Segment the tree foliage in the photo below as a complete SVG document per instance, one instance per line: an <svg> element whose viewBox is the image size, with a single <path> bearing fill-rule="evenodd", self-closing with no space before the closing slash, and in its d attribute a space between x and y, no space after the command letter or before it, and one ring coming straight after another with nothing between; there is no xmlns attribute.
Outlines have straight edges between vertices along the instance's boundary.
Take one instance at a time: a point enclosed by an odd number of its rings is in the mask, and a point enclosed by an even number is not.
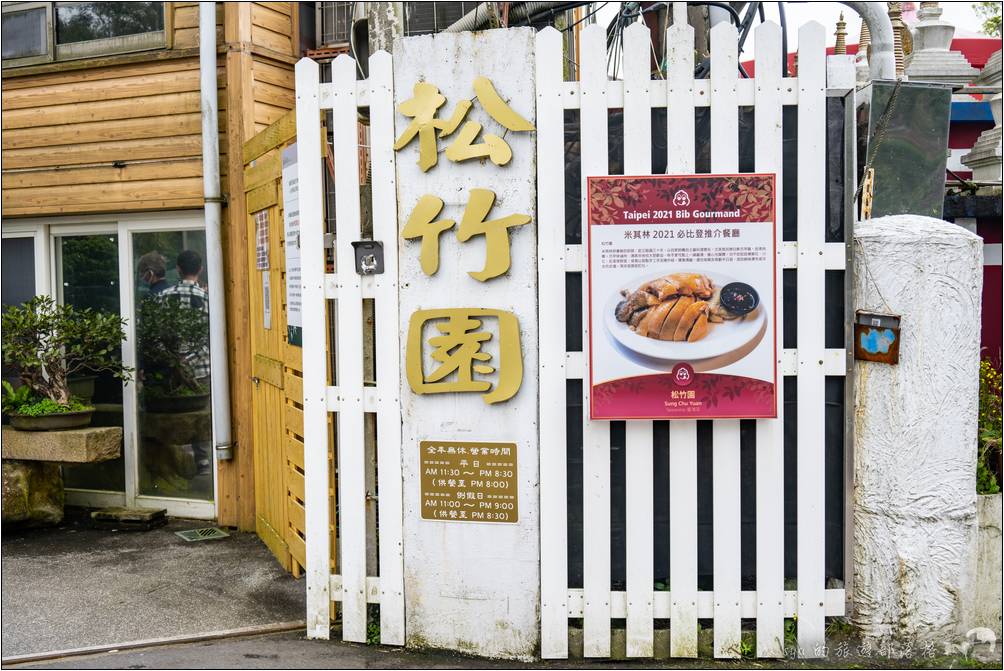
<svg viewBox="0 0 1004 671"><path fill-rule="evenodd" d="M2 346L4 362L15 366L22 382L38 396L64 405L70 402L68 378L75 373L96 374L106 372L122 380L131 380L131 370L123 365L118 351L125 336L123 319L111 313L56 304L52 297L39 295L20 306L9 306L2 316L3 341Z"/></svg>
<svg viewBox="0 0 1004 671"><path fill-rule="evenodd" d="M984 2L973 3L972 7L975 12L982 22L981 29L985 34L998 37L1002 37L1002 7L1000 2Z"/></svg>

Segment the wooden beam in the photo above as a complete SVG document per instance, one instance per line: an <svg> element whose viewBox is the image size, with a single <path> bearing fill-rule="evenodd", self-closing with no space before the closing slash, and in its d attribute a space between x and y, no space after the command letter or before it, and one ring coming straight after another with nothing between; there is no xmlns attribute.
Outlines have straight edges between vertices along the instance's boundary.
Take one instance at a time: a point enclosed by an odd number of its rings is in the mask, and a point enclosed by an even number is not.
<svg viewBox="0 0 1004 671"><path fill-rule="evenodd" d="M243 145L243 163L249 163L296 136L296 120L295 109L292 109L263 131L256 135Z"/></svg>
<svg viewBox="0 0 1004 671"><path fill-rule="evenodd" d="M99 68L141 63L149 63L189 58L199 58L199 48L187 48L185 49L173 49L106 56L7 69L3 71L4 85L4 91L13 86L13 82L23 78L27 86L32 86L31 80L36 76L53 73L61 73L77 71L89 71Z"/></svg>
<svg viewBox="0 0 1004 671"><path fill-rule="evenodd" d="M240 148L253 133L252 59L248 52L225 51L227 102L226 120L228 146L234 149L227 154L227 178L225 188L229 196L223 233L228 329L230 345L230 375L233 433L237 445L233 461L220 463L218 513L221 524L226 524L250 531L255 529L253 414L251 387L251 351L246 307L249 303L248 244L246 233L246 203L243 183L244 169ZM250 41L251 28L250 5L244 2L226 3L224 10L224 35L226 43Z"/></svg>

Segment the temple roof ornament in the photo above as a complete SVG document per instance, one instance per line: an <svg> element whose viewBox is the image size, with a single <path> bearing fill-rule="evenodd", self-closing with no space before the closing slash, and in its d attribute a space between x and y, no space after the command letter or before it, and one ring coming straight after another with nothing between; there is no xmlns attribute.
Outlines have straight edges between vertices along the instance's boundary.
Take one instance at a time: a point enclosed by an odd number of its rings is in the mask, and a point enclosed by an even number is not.
<svg viewBox="0 0 1004 671"><path fill-rule="evenodd" d="M839 55L846 55L846 37L847 33L846 28L846 23L842 11L836 24L834 54Z"/></svg>
<svg viewBox="0 0 1004 671"><path fill-rule="evenodd" d="M905 75L905 55L912 53L913 42L911 33L902 18L902 2L887 2L888 14L893 30L895 63L897 79L903 79Z"/></svg>
<svg viewBox="0 0 1004 671"><path fill-rule="evenodd" d="M905 74L913 81L928 81L964 85L970 82L977 74L977 70L970 65L963 54L950 48L955 31L955 26L941 19L942 11L938 2L922 2L918 14L919 21L914 27L914 51L905 58Z"/></svg>
<svg viewBox="0 0 1004 671"><path fill-rule="evenodd" d="M871 41L870 32L866 22L862 19L857 51L855 55L855 61L856 77L858 85L862 85L868 82L870 78L870 74L868 58L869 54L869 49Z"/></svg>

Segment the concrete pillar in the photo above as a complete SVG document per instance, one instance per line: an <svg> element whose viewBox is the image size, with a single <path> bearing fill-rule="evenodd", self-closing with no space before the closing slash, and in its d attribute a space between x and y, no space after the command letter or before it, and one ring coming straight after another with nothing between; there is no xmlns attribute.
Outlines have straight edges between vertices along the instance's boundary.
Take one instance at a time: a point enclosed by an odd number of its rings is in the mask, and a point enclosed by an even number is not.
<svg viewBox="0 0 1004 671"><path fill-rule="evenodd" d="M868 642L918 645L920 641L946 642L958 640L963 608L973 578L971 556L976 530L976 490L975 486L982 265L982 239L967 230L943 221L915 215L897 215L861 222L855 227L853 302L855 309L901 314L900 361L895 365L856 361L854 376L855 410L853 508L853 619Z"/></svg>

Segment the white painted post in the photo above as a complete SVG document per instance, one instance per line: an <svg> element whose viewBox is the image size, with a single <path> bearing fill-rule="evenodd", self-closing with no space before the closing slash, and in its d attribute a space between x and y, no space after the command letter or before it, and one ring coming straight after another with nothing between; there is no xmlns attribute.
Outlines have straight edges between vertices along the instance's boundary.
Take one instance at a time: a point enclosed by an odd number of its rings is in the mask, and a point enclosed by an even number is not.
<svg viewBox="0 0 1004 671"><path fill-rule="evenodd" d="M364 436L363 432L362 295L360 276L356 271L352 242L361 239L359 187L359 166L356 88L356 62L344 53L332 63L333 117L341 121L334 124L335 212L336 217L335 256L337 290L335 354L336 358L338 404L337 421L339 516L339 572L342 578L342 636L345 641L366 642L367 627L366 594L366 522Z"/></svg>
<svg viewBox="0 0 1004 671"><path fill-rule="evenodd" d="M798 310L797 503L798 648L801 657L820 657L824 655L825 641L824 591L825 587L825 480L824 457L825 398L824 321L825 271L823 261L825 237L825 168L826 162L825 125L825 29L818 22L808 22L799 29L798 76L798 233L797 304Z"/></svg>
<svg viewBox="0 0 1004 671"><path fill-rule="evenodd" d="M917 215L898 215L857 223L854 236L855 268L852 298L857 309L901 315L900 356L898 366L856 361L854 379L855 416L854 439L854 620L868 642L917 645L932 640L939 645L961 639L965 599L971 598L973 536L976 532L976 496L975 483L983 259L981 238L956 225Z"/></svg>
<svg viewBox="0 0 1004 671"><path fill-rule="evenodd" d="M369 59L369 91L370 95L373 238L383 244L384 272L374 277L375 300L374 304L377 363L377 432L380 610L380 638L384 645L405 645L405 635L401 447L400 368L397 364L397 353L401 350L398 302L398 250L396 173L393 146L395 136L392 58L387 51L377 51Z"/></svg>
<svg viewBox="0 0 1004 671"><path fill-rule="evenodd" d="M670 422L669 475L671 499L670 510L670 653L673 657L697 657L697 613L697 432L695 420L675 420ZM667 60L667 174L691 174L695 169L694 70L694 28L687 23L686 3L674 2L674 23L666 32Z"/></svg>
<svg viewBox="0 0 1004 671"><path fill-rule="evenodd" d="M398 225L403 228L420 197L428 193L444 200L442 217L460 222L472 188L489 188L498 195L490 218L519 213L531 215L531 224L508 230L512 262L508 274L482 283L467 275L483 266L486 248L482 235L461 243L452 229L439 236L440 261L437 273L428 277L419 266L419 241L405 241L399 249L400 325L406 330L413 314L420 309L476 307L506 310L519 320L524 373L518 394L506 401L489 406L478 393L415 394L407 383L402 385L406 629L408 645L459 650L487 657L531 659L537 654L540 631L540 565L537 349L536 186L534 132L506 132L476 100L465 118L482 123L483 132L504 136L512 151L512 160L503 166L477 160L454 163L442 153L454 137L439 138L438 164L424 173L418 165L418 138L397 152ZM395 103L412 98L414 85L423 81L438 87L446 102L437 115L447 119L459 102L474 98L473 83L477 76L487 77L512 109L531 122L535 117L534 30L524 28L415 36L396 40L393 54ZM424 440L499 441L517 443L518 520L516 524L427 520L421 518L419 441ZM496 335L483 349L493 356L491 366L500 366ZM426 370L432 370L431 348L425 343ZM540 226L562 226L562 220L539 221ZM398 127L411 120L397 115ZM562 443L545 446L563 452Z"/></svg>
<svg viewBox="0 0 1004 671"><path fill-rule="evenodd" d="M756 75L754 135L756 171L775 174L775 238L776 250L775 265L776 307L773 327L778 346L776 385L777 419L757 420L756 450L757 608L756 640L758 657L783 657L784 510L783 505L784 461L783 413L784 403L784 376L779 372L783 332L783 223L780 219L781 215L783 172L782 168L781 31L777 24L768 21L756 29Z"/></svg>
<svg viewBox="0 0 1004 671"><path fill-rule="evenodd" d="M739 657L741 628L740 611L741 570L740 479L740 420L716 420L713 425L713 480L712 485L713 507L714 637L714 657ZM738 173L738 99L737 92L738 60L736 28L728 22L721 22L711 30L712 65L711 78L711 172L716 173Z"/></svg>
<svg viewBox="0 0 1004 671"><path fill-rule="evenodd" d="M609 657L611 648L610 595L611 570L610 559L610 422L590 420L590 380L588 357L584 356L583 385L583 580L584 602L583 635L585 657ZM580 119L582 236L584 242L588 231L588 200L587 177L608 174L608 130L606 38L605 30L600 24L591 24L580 35L581 55ZM589 294L588 263L584 263L582 273L582 347L587 351L589 340L588 299Z"/></svg>
<svg viewBox="0 0 1004 671"><path fill-rule="evenodd" d="M649 421L631 421L626 423L625 483L627 616L626 621L626 656L631 657L652 657L654 653L654 577L653 430L653 423ZM636 22L624 30L624 174L629 175L651 174L651 127L650 84L651 38L649 28L642 22Z"/></svg>
<svg viewBox="0 0 1004 671"><path fill-rule="evenodd" d="M319 70L317 62L304 58L295 66L298 170L301 211L301 248L309 252L302 255L303 325L303 389L306 543L306 598L308 638L329 639L331 603L330 586L330 561L328 442L326 394L326 318L324 294L323 219L323 184L321 174L321 150L319 94Z"/></svg>
<svg viewBox="0 0 1004 671"><path fill-rule="evenodd" d="M563 71L562 34L549 26L536 34L537 140L537 218L548 225L538 226L538 322L541 336L539 342L539 412L540 468L541 656L545 659L566 658L568 654L567 452L565 448L567 437L565 325L566 305L565 293L564 108L561 93Z"/></svg>

